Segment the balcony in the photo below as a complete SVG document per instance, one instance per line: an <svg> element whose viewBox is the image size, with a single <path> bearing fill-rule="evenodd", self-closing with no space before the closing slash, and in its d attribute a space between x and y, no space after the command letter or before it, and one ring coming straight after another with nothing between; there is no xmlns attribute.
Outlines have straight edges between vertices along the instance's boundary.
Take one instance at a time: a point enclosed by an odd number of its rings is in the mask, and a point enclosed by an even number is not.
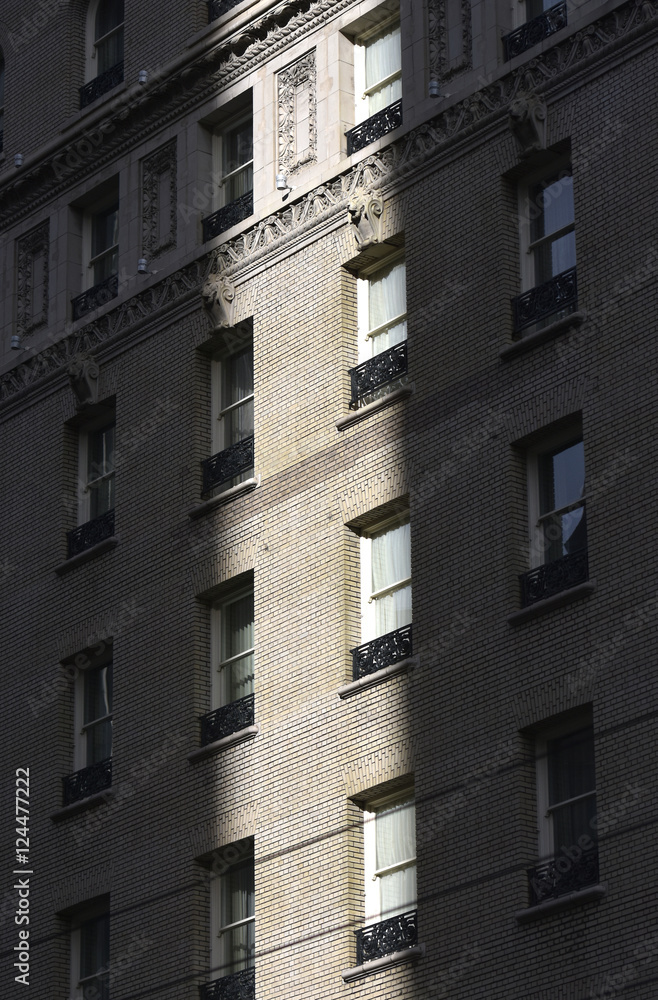
<svg viewBox="0 0 658 1000"><path fill-rule="evenodd" d="M79 89L80 99L80 109L83 109L124 81L124 63L121 61L83 86Z"/></svg>
<svg viewBox="0 0 658 1000"><path fill-rule="evenodd" d="M353 677L355 681L412 656L412 625L406 625L374 639L351 650L353 670Z"/></svg>
<svg viewBox="0 0 658 1000"><path fill-rule="evenodd" d="M208 23L211 23L230 10L242 1L240 0L208 0Z"/></svg>
<svg viewBox="0 0 658 1000"><path fill-rule="evenodd" d="M588 554L587 549L582 549L535 568L526 573L519 576L521 591L522 607L527 607L539 601L546 599L585 582L589 579L588 570Z"/></svg>
<svg viewBox="0 0 658 1000"><path fill-rule="evenodd" d="M202 461L203 477L203 493L207 494L214 488L238 476L243 472L254 467L254 439L253 434L232 445L208 459Z"/></svg>
<svg viewBox="0 0 658 1000"><path fill-rule="evenodd" d="M417 929L417 911L413 910L355 931L357 948L357 966L382 957L417 946L418 942Z"/></svg>
<svg viewBox="0 0 658 1000"><path fill-rule="evenodd" d="M214 238L243 221L253 214L253 191L249 191L202 220L203 234L203 241L206 242Z"/></svg>
<svg viewBox="0 0 658 1000"><path fill-rule="evenodd" d="M118 275L113 275L102 282L95 285L78 296L72 299L72 317L73 321L77 320L98 307L110 301L118 295Z"/></svg>
<svg viewBox="0 0 658 1000"><path fill-rule="evenodd" d="M63 778L63 805L67 806L110 788L112 784L112 757L84 768Z"/></svg>
<svg viewBox="0 0 658 1000"><path fill-rule="evenodd" d="M535 906L549 899L555 899L598 883L599 875L598 852L596 845L592 845L589 851L575 848L571 852L581 851L580 857L570 858L564 854L546 863L527 870L529 893L529 906Z"/></svg>
<svg viewBox="0 0 658 1000"><path fill-rule="evenodd" d="M249 968L200 986L200 1000L254 1000L255 992L255 968Z"/></svg>
<svg viewBox="0 0 658 1000"><path fill-rule="evenodd" d="M541 322L550 317L557 320L577 309L577 286L576 267L562 272L544 283L512 299L514 333L520 335L525 329Z"/></svg>
<svg viewBox="0 0 658 1000"><path fill-rule="evenodd" d="M99 543L114 536L115 522L113 508L102 515L81 525L77 528L67 533L67 558L71 558Z"/></svg>
<svg viewBox="0 0 658 1000"><path fill-rule="evenodd" d="M407 343L403 342L394 346L349 370L351 389L350 409L357 409L361 400L376 389L407 374Z"/></svg>
<svg viewBox="0 0 658 1000"><path fill-rule="evenodd" d="M503 38L505 62L519 55L567 25L567 2L561 2L540 14Z"/></svg>
<svg viewBox="0 0 658 1000"><path fill-rule="evenodd" d="M383 136L402 125L402 100L400 99L372 116L345 133L347 138L347 156L352 155Z"/></svg>
<svg viewBox="0 0 658 1000"><path fill-rule="evenodd" d="M205 715L200 718L201 728L201 746L205 746L242 730L254 724L254 695L251 694L219 708Z"/></svg>

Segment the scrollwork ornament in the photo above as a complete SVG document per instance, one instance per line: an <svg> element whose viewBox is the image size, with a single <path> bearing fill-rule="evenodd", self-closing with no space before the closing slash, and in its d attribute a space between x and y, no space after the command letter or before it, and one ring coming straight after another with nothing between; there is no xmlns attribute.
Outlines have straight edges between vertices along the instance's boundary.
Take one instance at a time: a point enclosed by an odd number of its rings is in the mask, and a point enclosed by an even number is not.
<svg viewBox="0 0 658 1000"><path fill-rule="evenodd" d="M520 155L523 159L536 151L546 149L547 104L537 95L533 93L525 94L520 93L512 102L509 111L509 118L510 126L520 146Z"/></svg>
<svg viewBox="0 0 658 1000"><path fill-rule="evenodd" d="M361 188L353 192L348 205L348 215L359 250L363 250L372 245L381 242L382 218L384 209L383 196Z"/></svg>
<svg viewBox="0 0 658 1000"><path fill-rule="evenodd" d="M212 275L207 279L202 288L201 294L203 306L207 313L213 326L213 331L219 330L234 326L235 304L235 287L228 277L221 275Z"/></svg>
<svg viewBox="0 0 658 1000"><path fill-rule="evenodd" d="M99 367L94 358L88 352L80 352L74 356L67 368L70 384L76 398L76 404L78 409L98 402L98 389Z"/></svg>

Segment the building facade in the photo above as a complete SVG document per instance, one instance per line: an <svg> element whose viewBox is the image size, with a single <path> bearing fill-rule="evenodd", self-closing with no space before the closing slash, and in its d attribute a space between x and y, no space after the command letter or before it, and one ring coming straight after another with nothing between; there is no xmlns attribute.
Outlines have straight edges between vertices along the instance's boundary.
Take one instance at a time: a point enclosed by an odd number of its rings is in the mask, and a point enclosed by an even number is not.
<svg viewBox="0 0 658 1000"><path fill-rule="evenodd" d="M658 131L658 3L653 0L283 0L161 0L53 0L32 8L0 0L0 433L2 437L3 743L5 872L1 908L3 997L111 1000L358 1000L579 1000L658 997L656 890L657 546L650 526L655 465L657 265L654 150Z"/></svg>

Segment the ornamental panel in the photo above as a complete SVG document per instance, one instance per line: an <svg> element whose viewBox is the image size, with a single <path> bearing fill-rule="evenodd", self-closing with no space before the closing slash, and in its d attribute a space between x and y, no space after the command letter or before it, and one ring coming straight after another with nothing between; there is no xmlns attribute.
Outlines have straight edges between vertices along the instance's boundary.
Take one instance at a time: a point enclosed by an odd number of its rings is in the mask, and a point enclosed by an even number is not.
<svg viewBox="0 0 658 1000"><path fill-rule="evenodd" d="M149 262L167 249L176 245L177 227L177 138L173 139L156 151L143 159L142 164L142 254Z"/></svg>
<svg viewBox="0 0 658 1000"><path fill-rule="evenodd" d="M317 160L317 133L316 66L315 49L278 74L278 162L280 171L290 174L304 166Z"/></svg>
<svg viewBox="0 0 658 1000"><path fill-rule="evenodd" d="M445 81L457 74L472 68L472 45L471 0L429 0L428 6L429 24L429 44L430 78L434 80ZM453 36L453 27L459 31L460 45L451 44Z"/></svg>
<svg viewBox="0 0 658 1000"><path fill-rule="evenodd" d="M16 241L17 264L17 333L22 336L28 335L40 326L48 324L49 288L49 220L45 220L41 225L24 235Z"/></svg>

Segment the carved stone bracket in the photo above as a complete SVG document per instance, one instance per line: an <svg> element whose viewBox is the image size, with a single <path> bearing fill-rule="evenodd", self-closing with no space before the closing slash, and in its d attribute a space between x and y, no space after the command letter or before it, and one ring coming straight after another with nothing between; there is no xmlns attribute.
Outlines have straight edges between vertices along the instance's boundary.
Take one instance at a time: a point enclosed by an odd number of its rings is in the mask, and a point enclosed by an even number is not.
<svg viewBox="0 0 658 1000"><path fill-rule="evenodd" d="M317 160L316 92L316 68L315 49L278 74L278 154L279 168L289 174L305 165Z"/></svg>
<svg viewBox="0 0 658 1000"><path fill-rule="evenodd" d="M472 68L472 45L471 0L428 0L430 79L446 81L455 75ZM448 45L451 24L449 23L448 10L450 4L452 16L458 15L461 28L461 52L457 55L449 51Z"/></svg>
<svg viewBox="0 0 658 1000"><path fill-rule="evenodd" d="M232 282L224 275L212 275L205 283L201 291L202 302L213 326L213 332L222 329L234 326L235 304L235 288Z"/></svg>
<svg viewBox="0 0 658 1000"><path fill-rule="evenodd" d="M381 242L382 219L384 204L382 196L371 191L360 189L353 193L348 206L348 215L359 250L363 250L372 245Z"/></svg>
<svg viewBox="0 0 658 1000"><path fill-rule="evenodd" d="M21 336L25 336L48 322L49 286L49 219L17 240L16 244L17 254L17 331Z"/></svg>
<svg viewBox="0 0 658 1000"><path fill-rule="evenodd" d="M82 352L74 356L67 368L67 373L69 377L72 389L76 398L76 404L78 409L98 402L98 389L99 367L94 358L87 352Z"/></svg>
<svg viewBox="0 0 658 1000"><path fill-rule="evenodd" d="M176 245L177 215L177 156L176 137L162 147L142 160L142 243L143 253L147 260L151 261L165 250ZM168 179L169 195L168 230L166 229L163 214L164 207L161 203L161 186L163 177Z"/></svg>
<svg viewBox="0 0 658 1000"><path fill-rule="evenodd" d="M547 105L537 94L530 93L528 94L519 94L510 106L509 113L510 126L520 146L520 156L524 158L528 156L533 152L546 149Z"/></svg>

